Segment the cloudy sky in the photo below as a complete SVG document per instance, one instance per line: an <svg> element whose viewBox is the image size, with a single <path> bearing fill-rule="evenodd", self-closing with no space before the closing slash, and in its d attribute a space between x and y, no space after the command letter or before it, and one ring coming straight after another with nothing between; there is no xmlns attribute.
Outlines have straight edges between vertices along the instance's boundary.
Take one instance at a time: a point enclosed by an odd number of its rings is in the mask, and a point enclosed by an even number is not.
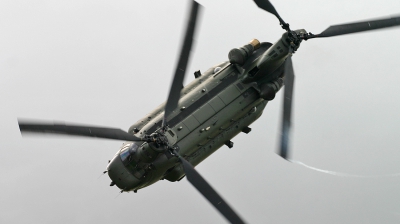
<svg viewBox="0 0 400 224"><path fill-rule="evenodd" d="M98 178L122 142L109 140L61 137L21 137L16 118L31 118L43 120L54 120L121 128L126 129L165 100L180 47L189 1L83 0L57 1L2 0L0 4L0 125L0 223L224 223L225 219L185 180L175 183L161 181L136 193L124 193L118 196L118 188L110 186L107 174ZM262 117L251 126L252 132L248 135L242 134L233 139L235 146L231 149L223 147L198 166L198 170L248 223L400 223L400 213L400 157L400 75L399 53L400 28L303 42L293 58L296 77L292 143L293 159L320 169L361 176L337 176L316 171L294 163L287 162L276 155L281 106L281 95L268 104ZM283 32L275 17L261 10L251 0L200 0L204 7L185 83L194 79L193 71L200 69L204 71L213 65L226 60L230 49L244 45L252 38L270 42L278 40ZM299 1L273 1L280 15L295 29L302 28L314 33L321 32L330 25L400 14L400 0L369 1L353 0L321 1L313 0Z"/></svg>

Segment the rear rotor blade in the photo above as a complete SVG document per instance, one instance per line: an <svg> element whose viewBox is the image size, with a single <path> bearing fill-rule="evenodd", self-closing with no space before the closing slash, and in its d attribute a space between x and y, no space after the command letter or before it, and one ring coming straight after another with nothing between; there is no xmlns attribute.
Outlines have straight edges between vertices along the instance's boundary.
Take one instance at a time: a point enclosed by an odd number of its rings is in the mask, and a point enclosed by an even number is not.
<svg viewBox="0 0 400 224"><path fill-rule="evenodd" d="M79 136L92 137L111 139L119 140L134 141L142 141L142 139L132 135L120 129L88 126L80 126L60 124L55 124L31 122L23 122L19 121L19 126L21 133L28 133L26 132L35 133L46 133L59 134Z"/></svg>
<svg viewBox="0 0 400 224"><path fill-rule="evenodd" d="M257 5L259 8L263 9L268 12L276 16L280 22L281 25L286 25L286 24L282 18L280 16L272 4L267 0L254 0L254 1ZM288 24L287 25L288 27Z"/></svg>
<svg viewBox="0 0 400 224"><path fill-rule="evenodd" d="M192 2L190 15L186 29L186 32L179 59L173 78L173 80L169 94L167 100L163 121L163 126L167 125L167 120L169 116L177 106L180 96L180 92L182 88L185 74L189 58L190 52L192 46L193 38L195 30L197 17L200 5L197 2L193 1Z"/></svg>
<svg viewBox="0 0 400 224"><path fill-rule="evenodd" d="M314 35L312 35L308 38L327 37L335 36L353 33L361 32L378 29L386 28L394 26L399 26L400 24L400 17L393 17L388 19L374 20L362 22L344 24L338 25L334 25L329 27L320 34Z"/></svg>
<svg viewBox="0 0 400 224"><path fill-rule="evenodd" d="M293 98L294 75L293 67L291 57L290 55L286 60L285 63L285 67L284 74L285 72L284 85L285 85L284 90L283 115L282 119L281 136L281 144L279 152L279 155L285 159L289 158L288 157L289 139L291 123L292 98Z"/></svg>
<svg viewBox="0 0 400 224"><path fill-rule="evenodd" d="M210 202L230 223L245 223L222 198L207 182L193 167L188 161L181 157L179 157L181 161L187 178L190 183Z"/></svg>

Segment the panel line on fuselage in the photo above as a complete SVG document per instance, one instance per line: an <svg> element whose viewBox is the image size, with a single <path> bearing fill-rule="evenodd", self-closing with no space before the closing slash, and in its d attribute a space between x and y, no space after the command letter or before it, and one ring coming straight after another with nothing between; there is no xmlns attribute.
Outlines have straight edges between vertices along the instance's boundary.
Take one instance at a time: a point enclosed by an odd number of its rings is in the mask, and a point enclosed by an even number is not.
<svg viewBox="0 0 400 224"><path fill-rule="evenodd" d="M210 100L211 99L216 96L227 87L237 80L238 76L238 72L233 70L230 74L221 79L221 83L217 86L209 91L208 94L206 94L200 98L176 116L172 118L169 122L169 127L173 127L179 123ZM153 133L157 128L161 127L162 120L161 120L157 122L148 130L148 133Z"/></svg>

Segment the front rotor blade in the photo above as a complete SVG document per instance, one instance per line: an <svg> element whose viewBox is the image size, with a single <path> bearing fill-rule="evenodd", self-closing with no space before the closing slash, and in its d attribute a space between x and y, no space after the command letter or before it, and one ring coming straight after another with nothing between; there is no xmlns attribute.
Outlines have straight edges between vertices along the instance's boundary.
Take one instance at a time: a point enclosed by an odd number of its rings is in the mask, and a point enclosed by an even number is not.
<svg viewBox="0 0 400 224"><path fill-rule="evenodd" d="M222 198L207 182L193 167L188 161L181 157L180 157L186 176L189 182L208 200L230 223L245 223Z"/></svg>
<svg viewBox="0 0 400 224"><path fill-rule="evenodd" d="M257 5L259 8L263 9L268 12L276 16L282 25L286 24L280 16L272 4L267 0L254 0L254 1Z"/></svg>
<svg viewBox="0 0 400 224"><path fill-rule="evenodd" d="M79 126L60 124L56 124L28 122L19 122L19 127L22 134L27 132L34 133L46 133L59 134L79 136L93 137L110 139L132 141L142 141L142 139L132 135L120 129L88 126Z"/></svg>
<svg viewBox="0 0 400 224"><path fill-rule="evenodd" d="M190 15L186 29L186 32L179 59L173 78L173 80L169 94L167 100L163 121L163 126L167 125L167 120L169 116L177 106L180 96L180 92L182 88L185 74L189 58L190 52L192 46L193 38L195 30L197 17L199 8L200 5L197 2L193 1L192 2Z"/></svg>
<svg viewBox="0 0 400 224"><path fill-rule="evenodd" d="M289 158L288 157L289 139L291 123L292 98L293 98L294 75L293 67L291 57L290 55L286 60L285 65L284 71L285 75L284 82L285 87L284 88L284 95L282 124L281 135L281 144L279 152L279 155L285 159Z"/></svg>
<svg viewBox="0 0 400 224"><path fill-rule="evenodd" d="M352 23L347 24L335 25L329 27L320 34L314 35L313 34L310 38L324 37L328 37L341 35L353 33L362 32L372 30L385 28L395 26L399 26L400 24L400 17L395 17L387 19L375 20L374 20L362 22Z"/></svg>

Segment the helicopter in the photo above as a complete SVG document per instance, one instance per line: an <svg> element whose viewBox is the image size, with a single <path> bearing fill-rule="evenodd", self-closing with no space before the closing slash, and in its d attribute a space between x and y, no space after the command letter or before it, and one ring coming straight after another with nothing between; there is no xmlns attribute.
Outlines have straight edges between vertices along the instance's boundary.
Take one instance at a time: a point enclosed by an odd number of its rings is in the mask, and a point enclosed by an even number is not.
<svg viewBox="0 0 400 224"><path fill-rule="evenodd" d="M194 81L182 89L182 84L195 26L198 4L194 2L192 8L190 19L180 58L166 104L161 105L135 124L126 132L117 129L57 124L42 124L35 122L19 122L21 132L41 132L96 137L123 140L127 141L110 162L107 168L108 174L112 180L111 185L116 185L123 191L136 191L162 179L173 181L179 181L185 176L218 209L232 222L243 222L233 211L206 183L193 168L223 145L232 146L231 139L241 132L248 133L252 130L248 126L260 117L267 103L272 100L281 87L285 85L285 102L282 125L282 142L279 154L284 158L288 158L288 149L290 125L291 99L294 77L291 57L298 49L302 41L314 38L326 37L399 25L399 18L353 24L345 26L334 26L319 34L315 35L302 30L291 30L268 1L255 1L259 7L275 15L279 20L285 32L280 40L274 44L253 40L248 44L242 47L234 49L229 53L229 62L221 63L202 73L196 72Z"/></svg>

